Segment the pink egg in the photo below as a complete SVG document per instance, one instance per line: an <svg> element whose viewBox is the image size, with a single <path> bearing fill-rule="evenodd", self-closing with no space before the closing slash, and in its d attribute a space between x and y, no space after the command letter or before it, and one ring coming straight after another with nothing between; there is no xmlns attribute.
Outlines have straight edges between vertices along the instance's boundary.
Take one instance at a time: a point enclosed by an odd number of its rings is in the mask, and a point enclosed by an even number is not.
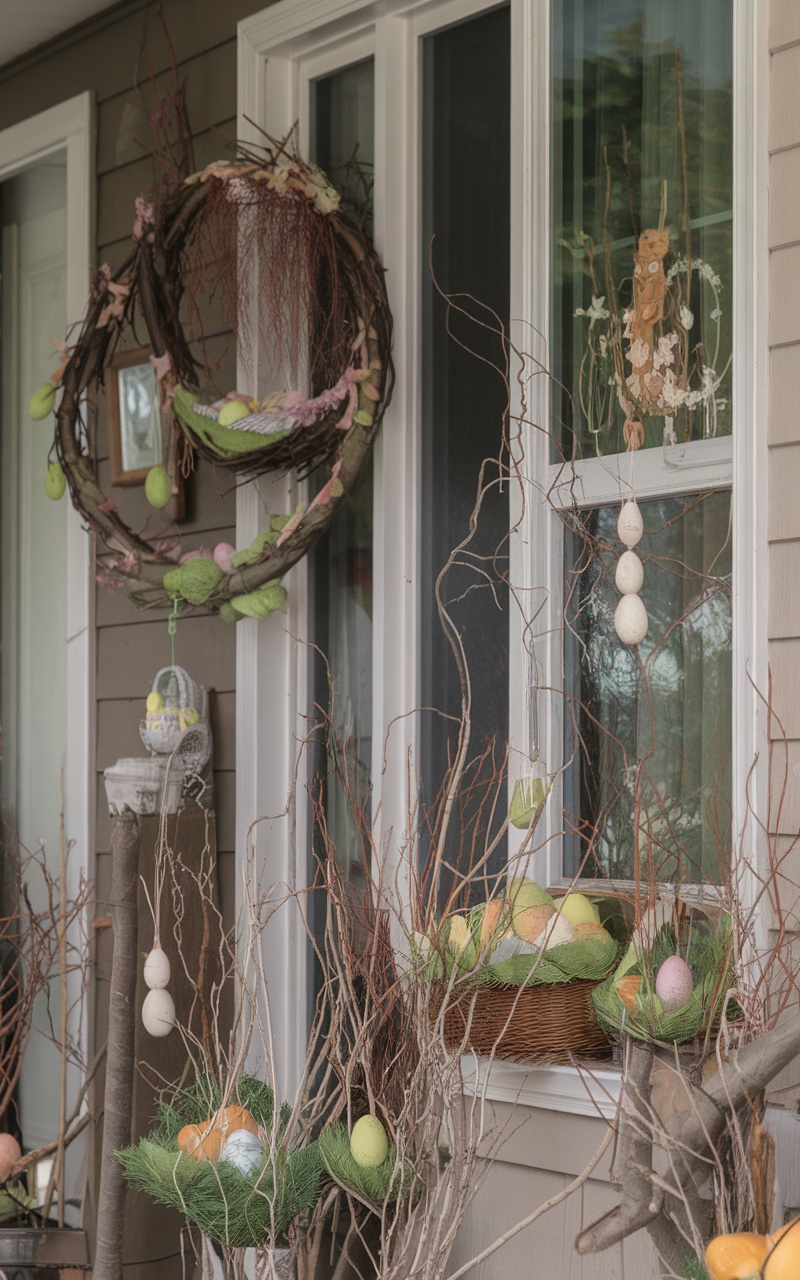
<svg viewBox="0 0 800 1280"><path fill-rule="evenodd" d="M693 991L693 980L690 968L681 957L675 955L667 958L659 968L656 978L656 993L661 1000L665 1013L674 1012L684 1007L691 998Z"/></svg>
<svg viewBox="0 0 800 1280"><path fill-rule="evenodd" d="M180 558L179 563L184 564L189 561L198 558L212 559L212 553L210 549L206 547L201 547L185 553Z"/></svg>
<svg viewBox="0 0 800 1280"><path fill-rule="evenodd" d="M0 1133L0 1183L5 1183L10 1176L13 1168L22 1155L19 1143L10 1133Z"/></svg>
<svg viewBox="0 0 800 1280"><path fill-rule="evenodd" d="M228 543L223 542L216 545L213 552L213 559L220 569L226 574L230 573L232 569L231 558L235 551L235 547Z"/></svg>

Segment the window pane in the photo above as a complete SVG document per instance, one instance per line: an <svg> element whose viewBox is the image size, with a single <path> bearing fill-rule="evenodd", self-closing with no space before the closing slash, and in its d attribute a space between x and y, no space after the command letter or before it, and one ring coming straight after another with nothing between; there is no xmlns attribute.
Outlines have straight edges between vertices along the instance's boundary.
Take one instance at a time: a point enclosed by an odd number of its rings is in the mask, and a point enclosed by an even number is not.
<svg viewBox="0 0 800 1280"><path fill-rule="evenodd" d="M625 419L642 421L647 446L659 446L665 437L665 414L672 418L677 442L730 432L732 189L732 0L553 0L552 15L552 355L555 455L586 457L623 451ZM642 323L625 324L634 300L634 252L644 231L662 226L668 237L666 257L656 244L638 271L641 312L655 300L655 327L644 334L651 351L666 337L668 359L653 369L630 344L642 331Z"/></svg>
<svg viewBox="0 0 800 1280"><path fill-rule="evenodd" d="M613 579L622 545L617 536L618 505L583 511L565 529L566 660L569 703L566 758L573 761L565 776L566 874L634 879L638 847L642 878L719 881L727 866L730 848L731 676L731 576L730 493L715 493L641 503L645 534L636 550L644 564L644 584L640 593L649 615L649 632L638 648L622 645L613 626L619 594Z"/></svg>
<svg viewBox="0 0 800 1280"><path fill-rule="evenodd" d="M510 12L505 7L428 37L423 44L423 101L422 424L421 601L421 705L445 714L420 713L421 759L424 802L431 804L439 791L456 743L462 696L455 661L436 611L435 581L452 550L467 537L483 462L499 458L507 391L500 375L505 354L500 336L484 325L507 324L509 309L509 119ZM501 763L508 733L508 594L499 579L506 577L509 511L507 486L497 487L498 461L489 461L483 483L494 483L483 501L477 536L447 576L441 591L464 642L472 679L472 757L494 745ZM475 797L451 828L479 836L486 827ZM457 303L481 324L447 308L437 289L458 295ZM487 782L494 769L488 757L482 773ZM433 284L428 258L429 250L437 287ZM504 858L504 849L497 849L498 865Z"/></svg>
<svg viewBox="0 0 800 1280"><path fill-rule="evenodd" d="M369 816L369 787L372 745L372 579L373 477L370 457L344 509L312 552L310 572L313 639L329 665L314 656L312 689L317 706L327 710L330 700L328 673L333 686L332 729L339 746L338 766L347 778L346 788L332 776L327 779L324 800L328 833L336 847L339 863L357 877L361 873L362 857L353 810L353 802ZM374 68L371 58L315 82L312 86L312 157L331 177L352 211L368 225L371 221L374 124ZM322 758L317 764L322 775L331 764ZM310 483L320 486L325 477L316 472Z"/></svg>

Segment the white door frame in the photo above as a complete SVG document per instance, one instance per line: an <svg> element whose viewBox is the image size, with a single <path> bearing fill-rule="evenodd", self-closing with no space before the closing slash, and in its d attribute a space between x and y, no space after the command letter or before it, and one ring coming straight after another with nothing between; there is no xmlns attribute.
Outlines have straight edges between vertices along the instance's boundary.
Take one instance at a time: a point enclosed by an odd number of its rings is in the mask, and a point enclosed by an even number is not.
<svg viewBox="0 0 800 1280"><path fill-rule="evenodd" d="M67 733L64 787L66 832L76 848L70 864L69 894L76 894L81 878L93 878L95 782L94 715L95 670L93 545L78 514L70 505L67 524L67 626L66 693ZM87 91L0 132L0 183L55 152L66 152L66 179L67 263L66 310L68 325L78 324L84 316L94 256L95 105L93 92ZM87 1003L80 1021L81 1048L87 1061L89 1045L89 1008Z"/></svg>

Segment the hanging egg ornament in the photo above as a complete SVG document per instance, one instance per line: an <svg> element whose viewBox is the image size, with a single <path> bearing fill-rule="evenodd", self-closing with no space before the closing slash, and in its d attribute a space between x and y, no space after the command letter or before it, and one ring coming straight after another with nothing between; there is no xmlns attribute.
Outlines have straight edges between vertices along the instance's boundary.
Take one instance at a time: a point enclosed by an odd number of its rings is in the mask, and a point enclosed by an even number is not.
<svg viewBox="0 0 800 1280"><path fill-rule="evenodd" d="M169 992L164 988L156 988L150 990L145 998L142 1009L142 1020L145 1030L153 1037L160 1038L168 1035L175 1025L176 1013L174 1002Z"/></svg>
<svg viewBox="0 0 800 1280"><path fill-rule="evenodd" d="M170 975L170 962L165 952L159 948L154 948L147 957L144 965L143 976L145 984L150 990L165 989L169 983Z"/></svg>
<svg viewBox="0 0 800 1280"><path fill-rule="evenodd" d="M617 564L615 576L616 585L621 594L636 594L640 591L643 584L644 576L643 564L635 552L629 549L622 553Z"/></svg>
<svg viewBox="0 0 800 1280"><path fill-rule="evenodd" d="M615 611L614 624L618 636L624 644L634 646L639 644L646 636L648 629L648 616L644 605L639 596L635 594L626 594L621 597Z"/></svg>
<svg viewBox="0 0 800 1280"><path fill-rule="evenodd" d="M644 531L641 513L635 500L631 499L623 504L618 520L618 535L621 541L628 547L635 547L641 539Z"/></svg>
<svg viewBox="0 0 800 1280"><path fill-rule="evenodd" d="M246 1129L239 1129L230 1133L224 1141L221 1152L220 1159L234 1166L241 1173L246 1176L253 1174L261 1165L264 1159L264 1146L258 1137Z"/></svg>

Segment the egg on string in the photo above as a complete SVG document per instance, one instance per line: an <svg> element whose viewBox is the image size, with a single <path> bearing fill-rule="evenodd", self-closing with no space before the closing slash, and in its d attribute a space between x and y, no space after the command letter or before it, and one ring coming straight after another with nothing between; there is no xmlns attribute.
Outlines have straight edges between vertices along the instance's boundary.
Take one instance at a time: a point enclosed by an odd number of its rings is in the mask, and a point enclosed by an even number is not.
<svg viewBox="0 0 800 1280"><path fill-rule="evenodd" d="M157 988L149 991L144 1001L142 1009L142 1021L145 1029L151 1036L159 1038L168 1035L175 1025L176 1013L174 1002L169 992L163 988Z"/></svg>
<svg viewBox="0 0 800 1280"><path fill-rule="evenodd" d="M152 949L144 962L143 978L146 986L151 990L162 989L166 988L169 982L171 972L169 959L163 950L157 947Z"/></svg>
<svg viewBox="0 0 800 1280"><path fill-rule="evenodd" d="M616 566L615 581L618 589L623 595L639 593L643 584L644 576L643 564L635 552L629 549L622 553Z"/></svg>
<svg viewBox="0 0 800 1280"><path fill-rule="evenodd" d="M625 594L621 598L617 606L614 618L614 623L617 634L623 643L631 646L637 645L645 638L648 628L648 617L645 607L638 594Z"/></svg>
<svg viewBox="0 0 800 1280"><path fill-rule="evenodd" d="M621 541L627 546L632 547L638 544L643 534L643 522L640 510L634 499L625 502L622 506L618 520L618 535Z"/></svg>
<svg viewBox="0 0 800 1280"><path fill-rule="evenodd" d="M264 1147L260 1139L248 1130L241 1129L230 1133L223 1143L220 1159L233 1165L244 1175L251 1175L264 1161Z"/></svg>

